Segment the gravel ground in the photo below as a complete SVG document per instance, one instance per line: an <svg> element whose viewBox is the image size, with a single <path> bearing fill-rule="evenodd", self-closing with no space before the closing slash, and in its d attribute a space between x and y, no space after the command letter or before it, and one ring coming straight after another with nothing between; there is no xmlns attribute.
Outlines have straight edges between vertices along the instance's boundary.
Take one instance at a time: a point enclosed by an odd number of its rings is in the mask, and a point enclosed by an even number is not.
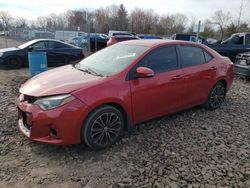
<svg viewBox="0 0 250 188"><path fill-rule="evenodd" d="M16 127L17 119L15 101L20 84L28 78L27 69L15 70L17 71L0 69L0 156L0 187L54 187L84 187L89 188L96 187L100 188L111 187L151 187L155 188L168 187L174 188L181 187L250 187L250 81L243 79L235 78L233 86L227 97L226 103L220 109L213 111L207 111L200 106L171 116L164 117L141 124L129 132L125 133L124 138L112 147L102 151L92 151L82 145L62 147L56 147L32 142L18 132Z"/></svg>

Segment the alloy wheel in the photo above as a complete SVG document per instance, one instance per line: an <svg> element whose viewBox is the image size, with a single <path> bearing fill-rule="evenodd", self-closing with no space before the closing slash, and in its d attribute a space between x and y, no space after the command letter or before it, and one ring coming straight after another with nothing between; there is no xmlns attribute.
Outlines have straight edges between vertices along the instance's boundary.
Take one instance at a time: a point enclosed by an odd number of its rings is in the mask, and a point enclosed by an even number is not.
<svg viewBox="0 0 250 188"><path fill-rule="evenodd" d="M224 84L217 84L213 89L211 94L210 103L211 107L215 109L216 108L220 107L223 102L224 102L225 96L225 89L223 85Z"/></svg>
<svg viewBox="0 0 250 188"><path fill-rule="evenodd" d="M118 115L114 113L110 112L106 113L104 113L97 117L93 123L91 127L91 137L94 143L100 146L104 146L108 145L115 140L120 136L120 132L122 128L122 121Z"/></svg>

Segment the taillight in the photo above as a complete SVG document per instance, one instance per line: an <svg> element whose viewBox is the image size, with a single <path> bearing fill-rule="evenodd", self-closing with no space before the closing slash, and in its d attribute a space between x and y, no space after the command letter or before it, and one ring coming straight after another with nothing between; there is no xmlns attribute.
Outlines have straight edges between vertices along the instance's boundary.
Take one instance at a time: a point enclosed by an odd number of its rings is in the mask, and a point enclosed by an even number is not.
<svg viewBox="0 0 250 188"><path fill-rule="evenodd" d="M110 46L117 42L114 36L112 36L107 43L107 46Z"/></svg>

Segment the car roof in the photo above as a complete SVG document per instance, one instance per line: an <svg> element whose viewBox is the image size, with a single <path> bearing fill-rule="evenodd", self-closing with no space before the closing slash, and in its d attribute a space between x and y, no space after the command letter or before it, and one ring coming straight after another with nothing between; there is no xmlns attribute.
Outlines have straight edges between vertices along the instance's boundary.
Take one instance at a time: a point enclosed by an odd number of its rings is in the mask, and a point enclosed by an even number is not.
<svg viewBox="0 0 250 188"><path fill-rule="evenodd" d="M112 36L112 38L138 38L136 36L132 35L114 35L116 36Z"/></svg>
<svg viewBox="0 0 250 188"><path fill-rule="evenodd" d="M133 45L146 46L150 47L163 45L168 44L174 44L172 45L177 44L175 45L180 44L188 44L195 45L199 44L194 42L188 41L172 40L165 39L167 40L159 39L142 39L140 40L132 40L126 41L119 43L122 44Z"/></svg>
<svg viewBox="0 0 250 188"><path fill-rule="evenodd" d="M37 42L46 41L59 42L67 45L75 48L79 48L79 47L72 45L63 41L58 40L54 39L36 39L32 40L34 43Z"/></svg>
<svg viewBox="0 0 250 188"><path fill-rule="evenodd" d="M46 39L36 39L32 40L35 42L44 41L53 41L62 42L62 41L54 39L48 39L44 38Z"/></svg>

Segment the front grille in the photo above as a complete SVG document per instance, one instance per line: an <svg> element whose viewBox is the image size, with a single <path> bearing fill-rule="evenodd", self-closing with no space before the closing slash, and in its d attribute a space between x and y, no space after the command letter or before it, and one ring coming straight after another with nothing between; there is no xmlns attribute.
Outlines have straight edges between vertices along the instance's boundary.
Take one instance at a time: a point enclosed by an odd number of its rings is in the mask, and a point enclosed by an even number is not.
<svg viewBox="0 0 250 188"><path fill-rule="evenodd" d="M24 95L24 100L22 101L25 101L29 103L34 103L37 99L37 97L32 96L28 95Z"/></svg>
<svg viewBox="0 0 250 188"><path fill-rule="evenodd" d="M236 60L236 64L245 65L249 65L250 63L249 59L245 58L237 58Z"/></svg>

